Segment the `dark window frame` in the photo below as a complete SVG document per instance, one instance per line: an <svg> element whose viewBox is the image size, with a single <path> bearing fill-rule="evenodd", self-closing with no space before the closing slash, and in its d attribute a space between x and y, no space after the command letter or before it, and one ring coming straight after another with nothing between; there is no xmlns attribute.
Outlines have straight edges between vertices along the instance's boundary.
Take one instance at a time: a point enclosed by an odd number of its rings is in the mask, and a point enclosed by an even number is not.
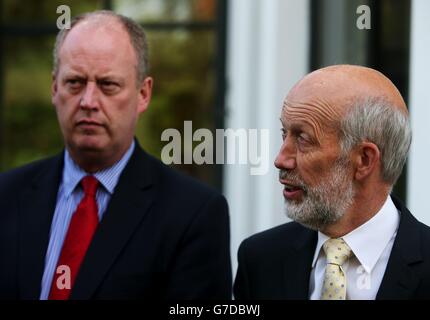
<svg viewBox="0 0 430 320"><path fill-rule="evenodd" d="M386 58L384 55L384 49L382 42L384 22L383 11L383 1L375 0L368 0L366 4L371 7L372 17L372 29L367 40L367 49L366 54L367 62L367 66L378 70L385 74L394 82L395 82L405 101L408 101L409 91L409 64L410 50L404 53L403 59L400 64L396 65L397 69L391 68L386 62ZM321 67L321 55L320 48L322 47L320 25L321 27L321 11L324 10L323 5L324 0L311 0L310 51L308 58L311 71ZM393 193L405 202L407 201L407 174L408 168L406 163L402 173L394 187ZM403 0L405 3L406 10L402 11L403 19L397 17L396 21L405 21L406 34L410 35L411 7L411 0ZM403 40L410 43L410 36Z"/></svg>

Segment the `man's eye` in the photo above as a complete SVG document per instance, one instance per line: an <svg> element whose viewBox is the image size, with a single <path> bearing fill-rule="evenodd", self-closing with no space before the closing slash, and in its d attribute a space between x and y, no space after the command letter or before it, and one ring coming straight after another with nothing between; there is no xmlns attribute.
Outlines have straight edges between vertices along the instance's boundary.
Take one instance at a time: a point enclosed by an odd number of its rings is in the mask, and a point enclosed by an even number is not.
<svg viewBox="0 0 430 320"><path fill-rule="evenodd" d="M111 91L116 91L118 88L118 84L116 82L108 81L102 81L100 84L101 88L106 91L113 92Z"/></svg>
<svg viewBox="0 0 430 320"><path fill-rule="evenodd" d="M101 86L106 87L112 87L117 86L117 83L113 81L101 81L100 84Z"/></svg>
<svg viewBox="0 0 430 320"><path fill-rule="evenodd" d="M79 88L82 84L83 82L81 80L77 79L70 79L66 81L66 84L70 87L74 89L75 88Z"/></svg>
<svg viewBox="0 0 430 320"><path fill-rule="evenodd" d="M307 138L302 135L298 135L297 140L299 143L308 143L309 141Z"/></svg>

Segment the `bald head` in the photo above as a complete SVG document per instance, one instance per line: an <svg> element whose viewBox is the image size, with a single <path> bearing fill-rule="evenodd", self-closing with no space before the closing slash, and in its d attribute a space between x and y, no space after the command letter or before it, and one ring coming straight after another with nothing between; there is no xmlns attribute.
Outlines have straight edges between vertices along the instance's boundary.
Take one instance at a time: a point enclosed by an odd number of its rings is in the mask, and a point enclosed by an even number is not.
<svg viewBox="0 0 430 320"><path fill-rule="evenodd" d="M296 84L291 90L285 100L283 112L287 112L292 116L302 118L312 126L316 134L321 134L323 130L324 125L330 128L334 128L344 116L351 106L358 101L369 99L377 99L407 115L408 113L406 105L400 93L393 83L385 76L381 73L373 69L361 66L347 65L336 65L317 70L307 75Z"/></svg>
<svg viewBox="0 0 430 320"><path fill-rule="evenodd" d="M379 71L366 67L350 65L335 65L314 71L306 76L293 87L287 98L293 100L300 100L314 96L317 96L333 103L333 107L340 109L345 106L344 102L367 97L379 98L407 113L406 105L400 93L393 83L384 75Z"/></svg>
<svg viewBox="0 0 430 320"><path fill-rule="evenodd" d="M54 66L53 70L54 76L57 72L60 64L60 51L66 39L69 35L80 33L90 36L93 35L96 39L100 32L124 33L122 37L126 44L120 42L115 46L114 50L121 46L130 44L134 50L137 61L136 66L138 84L145 79L147 75L149 67L148 50L148 46L145 33L141 26L130 18L124 16L111 11L103 10L83 14L72 18L70 29L63 29L58 33L54 49Z"/></svg>
<svg viewBox="0 0 430 320"><path fill-rule="evenodd" d="M100 57L106 56L110 56L113 51L124 51L121 58L128 59L128 64L137 66L137 59L127 32L116 17L98 15L82 21L75 25L70 31L64 40L60 50L60 55L64 56L66 52L85 52L90 51L99 53Z"/></svg>
<svg viewBox="0 0 430 320"><path fill-rule="evenodd" d="M350 106L355 101L366 98L376 98L384 101L393 107L398 109L407 114L407 107L400 93L393 83L388 78L378 71L370 68L360 66L348 65L336 65L314 71L306 76L295 85L286 98L286 104L291 101L291 104L299 103L300 104L308 101L325 106L327 116L333 120L345 112L346 107Z"/></svg>

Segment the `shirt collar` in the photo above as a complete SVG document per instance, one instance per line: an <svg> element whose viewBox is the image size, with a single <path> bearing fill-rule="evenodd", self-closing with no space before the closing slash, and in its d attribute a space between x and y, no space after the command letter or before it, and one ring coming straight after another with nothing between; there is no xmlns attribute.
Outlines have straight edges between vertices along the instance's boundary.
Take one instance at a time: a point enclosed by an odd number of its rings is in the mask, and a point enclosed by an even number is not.
<svg viewBox="0 0 430 320"><path fill-rule="evenodd" d="M121 173L125 166L128 162L133 152L135 145L134 139L129 148L120 160L110 167L92 174L111 195L115 188ZM86 172L75 163L66 148L64 155L63 186L66 197L70 196L84 176L90 175Z"/></svg>
<svg viewBox="0 0 430 320"><path fill-rule="evenodd" d="M346 235L342 237L351 249L354 254L367 273L371 273L378 260L391 239L396 234L399 224L400 219L399 214L391 198L389 195L384 204L377 214L368 221ZM329 237L321 232L318 232L318 240L312 266L314 268L320 253L322 246Z"/></svg>

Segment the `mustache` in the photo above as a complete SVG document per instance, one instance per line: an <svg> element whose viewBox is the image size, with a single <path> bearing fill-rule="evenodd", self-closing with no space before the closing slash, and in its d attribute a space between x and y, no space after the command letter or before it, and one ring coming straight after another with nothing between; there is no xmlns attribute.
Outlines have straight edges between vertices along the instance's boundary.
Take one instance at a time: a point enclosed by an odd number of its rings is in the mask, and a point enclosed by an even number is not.
<svg viewBox="0 0 430 320"><path fill-rule="evenodd" d="M294 171L286 170L281 169L280 171L279 169L279 179L282 180L286 180L289 182L290 182L298 187L299 187L305 191L307 191L307 187L303 180L298 173Z"/></svg>

